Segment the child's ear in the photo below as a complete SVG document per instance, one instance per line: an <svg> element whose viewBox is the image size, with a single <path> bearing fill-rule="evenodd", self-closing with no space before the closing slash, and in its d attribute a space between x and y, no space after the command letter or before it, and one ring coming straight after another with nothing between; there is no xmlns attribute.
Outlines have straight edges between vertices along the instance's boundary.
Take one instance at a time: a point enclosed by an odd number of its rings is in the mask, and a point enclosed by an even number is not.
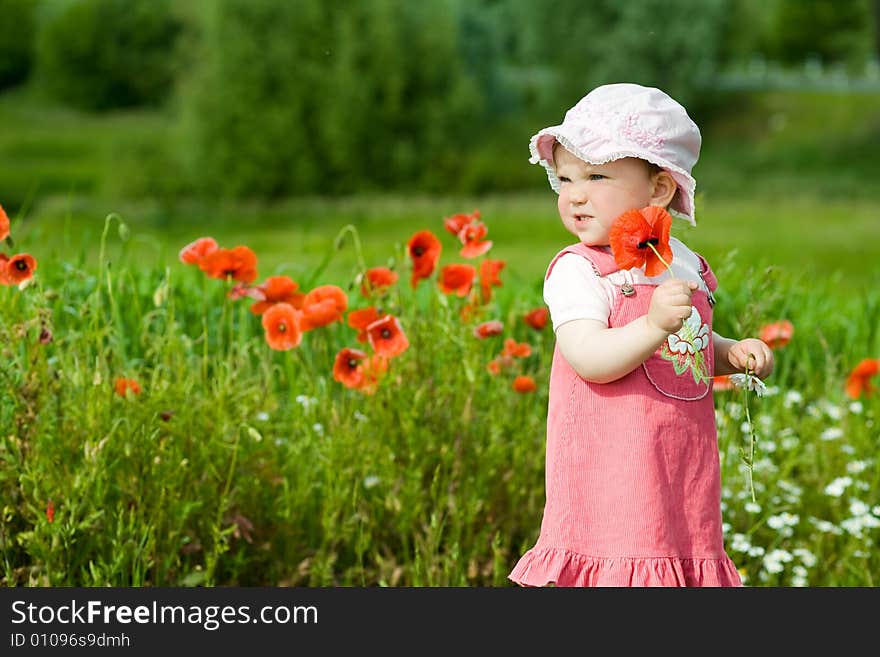
<svg viewBox="0 0 880 657"><path fill-rule="evenodd" d="M652 185L651 204L660 207L667 207L674 197L677 190L677 185L675 181L667 171L663 170L654 175L652 179Z"/></svg>

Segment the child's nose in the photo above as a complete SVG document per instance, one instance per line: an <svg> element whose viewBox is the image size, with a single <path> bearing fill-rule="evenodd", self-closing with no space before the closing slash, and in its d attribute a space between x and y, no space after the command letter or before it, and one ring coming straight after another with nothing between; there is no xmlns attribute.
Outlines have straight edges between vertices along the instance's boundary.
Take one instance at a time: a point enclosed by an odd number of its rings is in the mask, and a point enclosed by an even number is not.
<svg viewBox="0 0 880 657"><path fill-rule="evenodd" d="M579 184L572 185L569 197L572 203L580 205L585 203L588 199L586 186Z"/></svg>

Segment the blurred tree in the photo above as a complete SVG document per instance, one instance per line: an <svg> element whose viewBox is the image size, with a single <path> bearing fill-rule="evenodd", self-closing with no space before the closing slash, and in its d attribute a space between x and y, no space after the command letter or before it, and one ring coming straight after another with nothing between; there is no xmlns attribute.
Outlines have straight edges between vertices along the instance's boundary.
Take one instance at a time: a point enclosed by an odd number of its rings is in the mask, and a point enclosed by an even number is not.
<svg viewBox="0 0 880 657"><path fill-rule="evenodd" d="M814 0L807 2L800 0L780 0L774 23L775 32L774 53L779 60L791 64L799 64L810 58L816 58L825 64L846 64L857 69L863 66L873 47L872 7L869 0Z"/></svg>
<svg viewBox="0 0 880 657"><path fill-rule="evenodd" d="M37 43L37 70L40 81L54 97L78 107L97 110L143 104L156 104L165 99L174 81L174 47L182 25L171 12L170 0L74 0L65 2L50 2L40 28Z"/></svg>
<svg viewBox="0 0 880 657"><path fill-rule="evenodd" d="M521 0L511 0L514 18L518 24L517 59L521 65L533 68L532 80L540 87L533 92L536 108L545 113L554 108L568 107L593 87L606 83L626 81L659 87L687 106L700 101L699 90L709 83L715 71L728 0L593 0L586 11L583 0L558 0L551 5Z"/></svg>
<svg viewBox="0 0 880 657"><path fill-rule="evenodd" d="M734 66L748 62L756 58L769 59L771 56L772 44L775 38L775 23L780 0L728 0L728 6L723 16L723 24L721 41L719 45L719 63L723 66Z"/></svg>
<svg viewBox="0 0 880 657"><path fill-rule="evenodd" d="M184 91L185 124L190 137L190 168L205 188L221 195L265 197L307 193L335 193L391 187L438 190L449 188L468 135L477 134L484 112L476 82L465 73L454 3L447 0L425 0L417 4L401 0L364 0L354 3L326 3L319 0L218 0L208 5L204 17L204 37L196 71Z"/></svg>
<svg viewBox="0 0 880 657"><path fill-rule="evenodd" d="M36 0L0 0L0 89L20 83L29 76L32 67L35 33L35 14Z"/></svg>
<svg viewBox="0 0 880 657"><path fill-rule="evenodd" d="M871 4L873 17L873 36L874 56L876 59L880 59L880 0L873 0Z"/></svg>
<svg viewBox="0 0 880 657"><path fill-rule="evenodd" d="M504 0L459 0L457 11L459 18L460 45L464 68L477 84L486 104L486 110L495 116L512 114L521 109L517 92L509 77L512 54L512 41L516 27L510 9L511 3Z"/></svg>

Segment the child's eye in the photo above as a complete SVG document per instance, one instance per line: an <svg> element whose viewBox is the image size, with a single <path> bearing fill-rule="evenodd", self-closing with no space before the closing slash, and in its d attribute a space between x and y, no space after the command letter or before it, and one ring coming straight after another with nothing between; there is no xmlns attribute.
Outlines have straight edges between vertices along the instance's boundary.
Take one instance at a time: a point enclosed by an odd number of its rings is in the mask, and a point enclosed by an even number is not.
<svg viewBox="0 0 880 657"><path fill-rule="evenodd" d="M570 180L569 178L564 176L560 176L558 180L562 183L566 183L571 181Z"/></svg>
<svg viewBox="0 0 880 657"><path fill-rule="evenodd" d="M600 180L605 178L605 176L601 174L594 174L596 173L589 175L589 180Z"/></svg>

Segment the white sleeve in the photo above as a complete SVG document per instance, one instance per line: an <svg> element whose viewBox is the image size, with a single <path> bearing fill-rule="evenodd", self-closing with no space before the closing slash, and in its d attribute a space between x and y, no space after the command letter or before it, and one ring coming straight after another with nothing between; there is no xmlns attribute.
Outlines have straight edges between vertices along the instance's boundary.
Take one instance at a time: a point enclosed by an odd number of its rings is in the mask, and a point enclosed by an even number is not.
<svg viewBox="0 0 880 657"><path fill-rule="evenodd" d="M597 275L588 259L577 254L567 252L557 260L545 281L543 290L544 300L549 310L554 332L564 323L578 319L590 319L602 322L607 326L614 299L614 286Z"/></svg>

